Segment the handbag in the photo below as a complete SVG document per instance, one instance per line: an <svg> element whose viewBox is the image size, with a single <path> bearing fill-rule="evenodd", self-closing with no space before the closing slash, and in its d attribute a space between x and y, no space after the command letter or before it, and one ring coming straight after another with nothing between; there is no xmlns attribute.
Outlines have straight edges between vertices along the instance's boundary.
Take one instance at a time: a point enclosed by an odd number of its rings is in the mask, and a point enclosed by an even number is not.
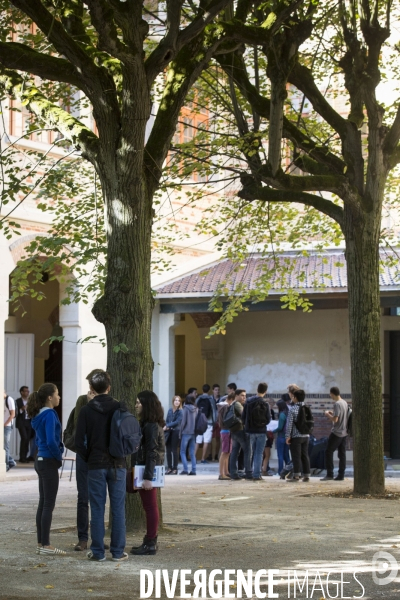
<svg viewBox="0 0 400 600"><path fill-rule="evenodd" d="M171 433L171 430L169 429L164 431L164 439L166 445L168 441Z"/></svg>

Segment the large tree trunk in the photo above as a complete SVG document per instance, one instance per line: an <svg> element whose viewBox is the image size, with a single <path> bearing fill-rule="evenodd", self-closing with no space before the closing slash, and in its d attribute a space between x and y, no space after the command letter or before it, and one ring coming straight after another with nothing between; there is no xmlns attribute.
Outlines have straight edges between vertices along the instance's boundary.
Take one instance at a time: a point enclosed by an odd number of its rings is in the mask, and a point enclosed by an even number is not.
<svg viewBox="0 0 400 600"><path fill-rule="evenodd" d="M348 286L351 362L352 398L354 414L353 423L354 441L354 492L361 494L381 494L384 490L382 392L382 383L380 333L381 323L379 273L379 248L380 210L365 212L359 208L345 207L345 228Z"/></svg>
<svg viewBox="0 0 400 600"><path fill-rule="evenodd" d="M146 97L137 98L134 111L128 106L115 147L104 145L101 160L98 166L105 206L107 241L107 271L104 294L93 308L94 317L105 326L107 345L107 367L112 379L112 395L119 400L126 402L133 412L138 391L152 388L153 361L151 354L151 325L153 302L150 277L151 257L152 197L143 168L143 155L145 128L150 109L150 103ZM126 500L127 524L130 530L142 528L146 522L138 493ZM142 90L145 97L147 86L138 86L134 89ZM132 97L126 94L130 103Z"/></svg>

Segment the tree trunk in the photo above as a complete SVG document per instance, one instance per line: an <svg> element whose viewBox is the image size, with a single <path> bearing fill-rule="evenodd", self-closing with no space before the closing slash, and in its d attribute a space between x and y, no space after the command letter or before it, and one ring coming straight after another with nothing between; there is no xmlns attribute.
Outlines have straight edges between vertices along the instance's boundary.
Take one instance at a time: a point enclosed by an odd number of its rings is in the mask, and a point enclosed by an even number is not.
<svg viewBox="0 0 400 600"><path fill-rule="evenodd" d="M381 321L379 275L379 250L380 210L365 212L360 208L350 208L346 206L345 211L345 229L348 284L352 395L354 415L353 421L354 465L354 492L361 494L381 494L384 490L383 435L381 355L380 341Z"/></svg>
<svg viewBox="0 0 400 600"><path fill-rule="evenodd" d="M143 175L142 153L126 150L124 155L121 150L109 155L99 169L105 203L108 251L107 256L107 272L104 295L93 307L93 313L96 319L104 324L107 342L107 368L110 373L112 382L112 395L119 400L125 402L133 412L138 391L152 388L153 361L151 354L151 325L153 302L150 278L151 254L152 198L148 193L146 179ZM128 531L145 528L145 518L139 494L129 495L126 501L126 519Z"/></svg>

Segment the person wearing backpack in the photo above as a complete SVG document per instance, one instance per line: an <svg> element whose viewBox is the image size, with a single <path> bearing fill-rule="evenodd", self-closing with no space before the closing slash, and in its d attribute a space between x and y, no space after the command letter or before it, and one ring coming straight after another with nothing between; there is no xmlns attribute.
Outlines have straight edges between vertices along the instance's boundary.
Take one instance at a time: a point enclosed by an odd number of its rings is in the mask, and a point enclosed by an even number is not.
<svg viewBox="0 0 400 600"><path fill-rule="evenodd" d="M215 400L213 396L209 394L211 388L208 384L204 384L202 387L203 394L197 397L196 402L197 408L206 416L208 423L207 431L202 435L197 435L195 452L196 456L200 444L203 444L201 464L208 464L207 455L208 457L208 448L212 441L213 430L214 424L217 420L217 413Z"/></svg>
<svg viewBox="0 0 400 600"><path fill-rule="evenodd" d="M232 393L227 396L226 400L222 401L218 404L218 424L220 429L221 439L221 453L219 461L219 480L230 480L229 471L229 458L231 451L231 441L230 430L225 427L223 422L229 408L235 400L235 394Z"/></svg>
<svg viewBox="0 0 400 600"><path fill-rule="evenodd" d="M282 397L277 403L279 417L278 422L278 427L274 431L277 435L276 442L278 458L278 470L279 476L284 468L284 464L286 465L290 462L289 447L286 443L285 435L287 422L288 410L287 402Z"/></svg>
<svg viewBox="0 0 400 600"><path fill-rule="evenodd" d="M76 454L76 461L75 465L77 492L77 524L78 542L73 549L76 551L83 551L87 550L89 527L89 500L88 477L88 465L79 454ZM76 452L75 443L75 437L77 421L82 407L87 405L95 396L93 392L89 389L86 394L79 396L68 420L66 428L64 431L64 445L71 451ZM103 369L94 369L87 375L86 380L89 382L92 376L97 373L101 373ZM108 545L104 544L105 549L109 549Z"/></svg>
<svg viewBox="0 0 400 600"><path fill-rule="evenodd" d="M246 402L246 390L238 388L234 391L235 399L229 411L225 416L224 423L231 416L229 427L232 443L232 447L229 464L229 472L232 480L241 480L242 478L238 473L238 462L239 452L242 451L246 479L252 480L251 460L250 437L244 430L244 425L242 420L243 408Z"/></svg>
<svg viewBox="0 0 400 600"><path fill-rule="evenodd" d="M312 415L309 408L307 412L304 402L305 398L305 392L301 388L293 391L291 395L293 404L289 409L287 424L285 435L287 444L290 445L290 449L292 457L293 467L293 475L292 479L286 479L290 482L299 482L301 477L301 471L303 468L303 481L308 483L310 476L310 464L308 451L309 437L312 432L312 426L307 426L307 415ZM302 427L300 432L296 425ZM300 420L303 425L300 426Z"/></svg>
<svg viewBox="0 0 400 600"><path fill-rule="evenodd" d="M132 547L131 554L138 555L155 555L158 549L157 542L159 515L157 499L157 489L152 486L155 466L164 465L165 445L163 429L165 425L163 408L156 394L148 390L138 393L136 404L136 413L140 423L142 434L141 444L136 456L136 465L145 465L142 488L139 493L146 516L146 534L143 539L143 543L138 547Z"/></svg>
<svg viewBox="0 0 400 600"><path fill-rule="evenodd" d="M271 420L271 413L269 404L264 398L268 387L267 383L263 382L258 384L257 391L257 395L248 399L244 407L242 418L245 427L245 431L250 437L250 444L253 460L253 471L252 480L257 481L262 480L261 471L264 450L266 443L266 427Z"/></svg>
<svg viewBox="0 0 400 600"><path fill-rule="evenodd" d="M90 390L95 397L81 408L78 416L75 437L76 453L87 463L88 473L89 500L91 512L91 543L90 550L87 554L87 558L92 561L102 562L106 560L105 555L104 537L105 531L104 520L107 491L109 495L112 518L111 539L110 549L112 554L112 560L117 561L128 560L128 554L124 552L126 540L125 516L126 472L126 462L124 456L114 457L109 452L111 424L114 412L121 407L120 403L109 395L111 387L111 380L107 371L99 370L89 377Z"/></svg>
<svg viewBox="0 0 400 600"><path fill-rule="evenodd" d="M195 405L195 397L192 395L186 395L185 402L182 411L182 418L179 436L181 441L180 452L183 470L180 473L180 475L196 475L196 463L195 444L196 438L195 431L197 414L199 412ZM191 459L191 471L188 473L188 464L186 454L188 447Z"/></svg>
<svg viewBox="0 0 400 600"><path fill-rule="evenodd" d="M325 414L332 423L332 429L329 438L325 454L325 458L327 473L325 477L320 480L325 481L332 480L343 481L346 467L346 444L348 433L348 422L349 410L348 403L341 398L339 388L335 386L330 388L330 396L334 403L334 411L326 410ZM338 476L334 477L334 468L333 455L337 449L339 460Z"/></svg>

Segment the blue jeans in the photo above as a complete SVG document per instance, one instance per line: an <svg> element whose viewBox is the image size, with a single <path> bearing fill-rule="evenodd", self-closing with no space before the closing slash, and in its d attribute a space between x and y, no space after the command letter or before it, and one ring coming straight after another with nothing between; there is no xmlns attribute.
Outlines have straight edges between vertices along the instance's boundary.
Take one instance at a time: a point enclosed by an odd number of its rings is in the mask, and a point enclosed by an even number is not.
<svg viewBox="0 0 400 600"><path fill-rule="evenodd" d="M78 453L76 456L76 479L78 496L77 494L77 519L78 541L88 541L89 517L89 502L88 479L88 465Z"/></svg>
<svg viewBox="0 0 400 600"><path fill-rule="evenodd" d="M109 493L112 518L111 540L110 549L113 557L118 558L122 557L126 543L125 508L126 480L126 469L122 468L111 468L107 469L97 469L88 471L89 498L91 511L91 536L92 540L91 547L93 554L97 559L104 558L105 554L104 545L104 540L105 530L104 519L107 491L107 487Z"/></svg>
<svg viewBox="0 0 400 600"><path fill-rule="evenodd" d="M279 474L283 471L284 463L286 465L290 462L289 447L286 443L285 436L278 436L276 440L277 449L278 457L278 472Z"/></svg>
<svg viewBox="0 0 400 600"><path fill-rule="evenodd" d="M252 453L253 461L253 478L257 478L261 477L261 470L264 450L266 443L266 433L257 433L253 434L250 434L250 444Z"/></svg>
<svg viewBox="0 0 400 600"><path fill-rule="evenodd" d="M182 434L181 443L181 448L180 452L183 469L184 471L188 471L188 464L186 456L187 447L189 447L189 451L191 460L191 469L193 473L196 473L196 467L195 444L195 434Z"/></svg>
<svg viewBox="0 0 400 600"><path fill-rule="evenodd" d="M235 432L231 432L232 445L232 449L230 457L229 466L229 472L231 477L237 478L238 465L237 464L238 455L241 447L243 449L244 459L244 465L246 477L251 477L251 461L250 442L249 435L243 430Z"/></svg>
<svg viewBox="0 0 400 600"><path fill-rule="evenodd" d="M11 434L12 429L11 425L4 427L4 443L5 457L6 469L8 470L11 466L15 466L15 462L13 458L11 457L9 449Z"/></svg>

